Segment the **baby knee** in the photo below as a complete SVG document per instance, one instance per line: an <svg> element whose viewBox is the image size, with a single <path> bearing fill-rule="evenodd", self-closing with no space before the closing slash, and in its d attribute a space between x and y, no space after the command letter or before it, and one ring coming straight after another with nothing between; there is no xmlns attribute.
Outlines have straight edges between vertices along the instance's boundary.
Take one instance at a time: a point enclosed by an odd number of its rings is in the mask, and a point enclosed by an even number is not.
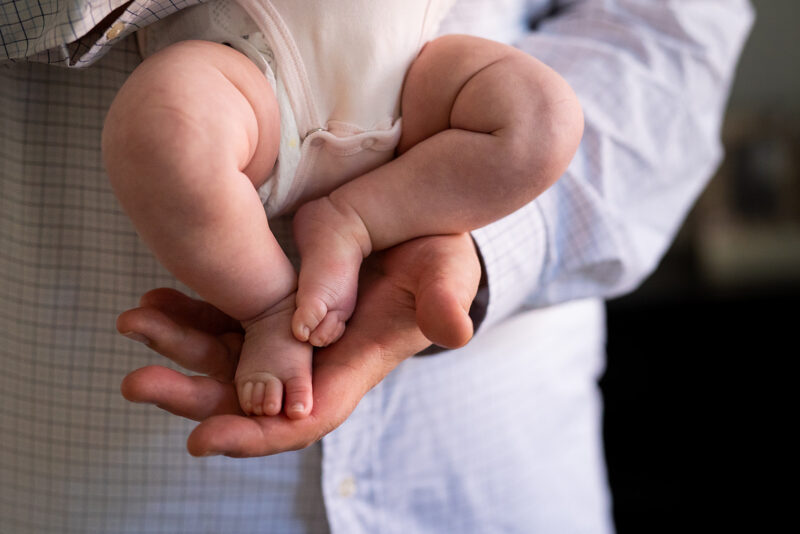
<svg viewBox="0 0 800 534"><path fill-rule="evenodd" d="M521 53L508 60L507 71L512 73L510 83L516 86L519 105L515 106L515 112L505 117L508 131L505 157L511 166L516 167L521 176L536 176L530 185L537 195L550 186L562 175L575 155L583 135L584 121L580 102L569 84L557 73L537 60Z"/></svg>
<svg viewBox="0 0 800 534"><path fill-rule="evenodd" d="M203 41L183 41L170 46L148 58L133 72L118 93L108 112L104 127L102 145L104 157L111 180L115 180L115 168L122 166L155 167L181 175L181 166L192 165L201 160L211 171L240 170L253 177L267 175L277 156L277 142L280 130L278 109L266 78L245 56L227 46Z"/></svg>

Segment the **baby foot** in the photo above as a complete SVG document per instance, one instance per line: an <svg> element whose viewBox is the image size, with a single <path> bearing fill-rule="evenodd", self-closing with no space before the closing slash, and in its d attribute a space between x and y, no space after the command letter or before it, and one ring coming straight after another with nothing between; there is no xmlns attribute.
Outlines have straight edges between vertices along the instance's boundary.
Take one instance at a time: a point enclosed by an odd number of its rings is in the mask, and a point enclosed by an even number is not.
<svg viewBox="0 0 800 534"><path fill-rule="evenodd" d="M371 250L369 235L366 228L355 210L345 206L337 206L327 196L301 206L294 218L294 234L301 257L301 262L295 312L292 321L292 332L297 339L321 347L331 344L340 338L355 306L359 270L362 260Z"/></svg>
<svg viewBox="0 0 800 534"><path fill-rule="evenodd" d="M298 419L308 415L312 407L312 392L311 367L312 349L310 345L300 342L291 335L290 327L294 306L295 295L293 293L255 319L244 323L245 337L235 379L240 406L247 415L277 415L283 410L289 418Z"/></svg>

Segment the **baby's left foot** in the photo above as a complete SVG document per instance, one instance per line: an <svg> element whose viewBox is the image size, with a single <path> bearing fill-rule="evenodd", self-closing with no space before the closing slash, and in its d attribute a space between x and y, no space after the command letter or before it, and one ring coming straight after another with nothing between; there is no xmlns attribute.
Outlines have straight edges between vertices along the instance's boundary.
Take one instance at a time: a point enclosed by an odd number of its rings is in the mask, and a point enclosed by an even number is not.
<svg viewBox="0 0 800 534"><path fill-rule="evenodd" d="M327 196L303 205L294 216L294 232L301 258L301 264L296 301L296 309L292 321L292 332L299 341L307 341L318 347L326 346L338 340L344 332L345 323L350 317L355 307L359 269L363 259L371 250L368 231L355 210L345 206L337 206Z"/></svg>
<svg viewBox="0 0 800 534"><path fill-rule="evenodd" d="M241 408L246 415L273 416L283 411L290 419L299 419L307 416L312 408L312 348L306 343L299 342L288 330L294 308L295 295L290 294L257 318L243 323L245 330L244 342L236 371L235 382Z"/></svg>

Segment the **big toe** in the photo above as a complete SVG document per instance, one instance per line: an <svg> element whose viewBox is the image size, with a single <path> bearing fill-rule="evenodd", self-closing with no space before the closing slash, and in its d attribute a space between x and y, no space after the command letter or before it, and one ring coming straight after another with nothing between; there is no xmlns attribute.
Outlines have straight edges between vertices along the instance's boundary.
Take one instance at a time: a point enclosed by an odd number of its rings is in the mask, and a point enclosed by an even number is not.
<svg viewBox="0 0 800 534"><path fill-rule="evenodd" d="M287 379L284 384L285 392L285 412L287 416L292 419L298 419L306 417L311 411L313 404L311 376L298 376Z"/></svg>

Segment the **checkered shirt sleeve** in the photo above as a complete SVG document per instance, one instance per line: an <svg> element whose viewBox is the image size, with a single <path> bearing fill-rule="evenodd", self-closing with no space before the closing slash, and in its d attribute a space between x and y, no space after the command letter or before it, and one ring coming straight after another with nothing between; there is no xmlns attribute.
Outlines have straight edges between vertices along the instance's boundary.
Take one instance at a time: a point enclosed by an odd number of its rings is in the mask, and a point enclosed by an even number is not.
<svg viewBox="0 0 800 534"><path fill-rule="evenodd" d="M119 42L134 31L184 8L197 4L199 0L0 0L0 60L14 60L25 59L71 67L84 67L94 62L107 52L108 48Z"/></svg>

